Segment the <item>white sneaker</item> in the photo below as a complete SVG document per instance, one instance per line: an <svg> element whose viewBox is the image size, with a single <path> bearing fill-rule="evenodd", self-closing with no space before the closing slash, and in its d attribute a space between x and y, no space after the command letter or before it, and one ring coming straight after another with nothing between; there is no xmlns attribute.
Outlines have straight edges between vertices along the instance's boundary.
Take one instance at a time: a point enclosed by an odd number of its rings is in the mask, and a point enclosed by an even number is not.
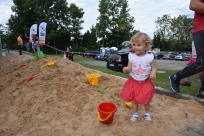
<svg viewBox="0 0 204 136"><path fill-rule="evenodd" d="M130 122L136 122L138 119L138 115L132 115L131 120L130 118Z"/></svg>
<svg viewBox="0 0 204 136"><path fill-rule="evenodd" d="M149 122L153 122L152 121L151 117L149 113L145 113L144 116L145 121Z"/></svg>

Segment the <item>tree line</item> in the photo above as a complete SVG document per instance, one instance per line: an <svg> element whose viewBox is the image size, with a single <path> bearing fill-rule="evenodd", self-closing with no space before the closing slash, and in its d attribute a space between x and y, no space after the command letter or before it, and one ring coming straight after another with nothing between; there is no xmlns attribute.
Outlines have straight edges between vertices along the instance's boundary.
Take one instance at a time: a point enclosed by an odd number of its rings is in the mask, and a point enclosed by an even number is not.
<svg viewBox="0 0 204 136"><path fill-rule="evenodd" d="M85 13L82 8L73 3L67 3L66 0L13 0L14 5L11 8L14 14L10 16L7 24L8 28L3 29L5 30L2 36L2 43L10 44L10 48L14 49L17 48L16 39L19 33L24 34L29 34L30 28L33 24L39 24L42 22L47 22L46 35L46 43L61 50L65 50L71 44L73 48L76 51L97 50L101 47L116 47L121 48L121 43L124 41L129 40L131 36L140 30L135 30L133 25L135 21L134 17L129 14L128 1L126 0L100 0L99 3L98 10L100 14L96 19L97 23L92 25L92 27L83 34L80 32L83 28L83 22L84 24L83 16ZM191 39L189 35L190 28L192 27L192 19L184 15L183 16L179 15L178 17L171 18L171 16L166 14L162 17L158 17L155 22L157 30L154 33L153 43L153 48L159 48L162 50L191 50ZM48 53L52 53L52 49L46 49L45 52Z"/></svg>

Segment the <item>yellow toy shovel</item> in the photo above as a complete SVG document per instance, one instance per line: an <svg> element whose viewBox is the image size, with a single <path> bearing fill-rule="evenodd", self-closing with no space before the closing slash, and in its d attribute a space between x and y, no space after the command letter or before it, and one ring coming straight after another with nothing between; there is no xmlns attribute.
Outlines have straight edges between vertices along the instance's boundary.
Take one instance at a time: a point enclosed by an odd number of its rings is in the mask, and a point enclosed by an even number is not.
<svg viewBox="0 0 204 136"><path fill-rule="evenodd" d="M50 61L48 62L44 65L40 68L42 68L46 66L50 66L54 65L54 62Z"/></svg>

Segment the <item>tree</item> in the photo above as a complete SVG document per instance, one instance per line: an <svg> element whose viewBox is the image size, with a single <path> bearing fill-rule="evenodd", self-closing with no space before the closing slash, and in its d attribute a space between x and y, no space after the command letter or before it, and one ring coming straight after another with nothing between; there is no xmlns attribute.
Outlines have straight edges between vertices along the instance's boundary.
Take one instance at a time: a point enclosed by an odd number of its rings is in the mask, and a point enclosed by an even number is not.
<svg viewBox="0 0 204 136"><path fill-rule="evenodd" d="M92 26L91 29L90 35L89 38L89 42L92 47L94 47L95 50L97 47L97 36L96 27Z"/></svg>
<svg viewBox="0 0 204 136"><path fill-rule="evenodd" d="M170 25L171 34L171 38L175 40L176 42L173 44L178 47L175 47L175 49L188 49L190 48L191 50L191 40L190 36L189 32L190 34L190 30L193 26L192 24L192 20L191 18L187 18L187 16L185 15L181 16L180 14L178 17L174 17L170 22L171 26Z"/></svg>
<svg viewBox="0 0 204 136"><path fill-rule="evenodd" d="M77 47L79 46L77 38L78 39L80 35L80 30L83 29L81 25L81 24L85 22L82 19L84 14L83 9L80 8L75 5L76 4L71 4L69 8L69 15L71 19L68 26L68 30L71 32L71 36L74 37L74 38L76 42Z"/></svg>
<svg viewBox="0 0 204 136"><path fill-rule="evenodd" d="M165 15L162 16L164 17L158 17L156 21L155 20L157 31L159 31L160 34L162 39L167 39L169 35L168 35L170 28L170 23L171 19L170 15L165 14Z"/></svg>
<svg viewBox="0 0 204 136"><path fill-rule="evenodd" d="M100 16L96 19L99 21L96 25L98 37L102 40L102 46L104 46L107 44L105 43L108 33L108 24L110 23L108 11L110 7L110 0L100 0L99 3L99 7L98 11L100 12Z"/></svg>
<svg viewBox="0 0 204 136"><path fill-rule="evenodd" d="M130 17L128 6L128 1L126 0L101 0L99 5L99 9L100 15L97 19L99 21L96 25L97 31L97 33L102 42L102 46L106 46L108 47L113 46L117 46L121 44L124 41L128 39L132 36L133 29L134 18L131 15Z"/></svg>
<svg viewBox="0 0 204 136"><path fill-rule="evenodd" d="M191 48L191 39L189 34L190 30L192 27L192 19L187 17L186 15L179 15L178 17L170 18L170 15L163 15L163 17L158 17L156 21L155 20L157 29L155 33L154 34L154 38L153 40L155 45L160 45L160 49L165 50L178 50L176 51L183 50L190 50ZM158 43L158 33L161 37L161 43Z"/></svg>

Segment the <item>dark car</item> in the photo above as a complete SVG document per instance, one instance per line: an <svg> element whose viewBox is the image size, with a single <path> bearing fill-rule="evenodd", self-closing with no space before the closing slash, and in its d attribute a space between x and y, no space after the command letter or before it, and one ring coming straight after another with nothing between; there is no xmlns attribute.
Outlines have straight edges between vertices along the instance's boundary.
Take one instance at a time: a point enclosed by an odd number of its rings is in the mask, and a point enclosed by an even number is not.
<svg viewBox="0 0 204 136"><path fill-rule="evenodd" d="M85 51L87 52L83 53L83 57L94 58L95 58L96 55L101 53L98 51Z"/></svg>
<svg viewBox="0 0 204 136"><path fill-rule="evenodd" d="M155 59L160 59L164 57L162 56L166 53L164 52L157 52L152 54L154 54L154 56Z"/></svg>
<svg viewBox="0 0 204 136"><path fill-rule="evenodd" d="M123 71L123 67L126 67L128 63L128 55L131 50L129 49L125 49L118 51L118 53L116 54L111 54L109 58L107 59L107 63L106 67L109 69L118 71L122 72Z"/></svg>
<svg viewBox="0 0 204 136"><path fill-rule="evenodd" d="M122 50L118 51L117 53L115 52L108 57L110 58L107 58L107 64L106 66L108 69L115 70L122 72L123 71L123 67L126 67L128 64L128 55L131 51L132 53L131 47L132 45L130 41L125 41L121 44L122 46Z"/></svg>

